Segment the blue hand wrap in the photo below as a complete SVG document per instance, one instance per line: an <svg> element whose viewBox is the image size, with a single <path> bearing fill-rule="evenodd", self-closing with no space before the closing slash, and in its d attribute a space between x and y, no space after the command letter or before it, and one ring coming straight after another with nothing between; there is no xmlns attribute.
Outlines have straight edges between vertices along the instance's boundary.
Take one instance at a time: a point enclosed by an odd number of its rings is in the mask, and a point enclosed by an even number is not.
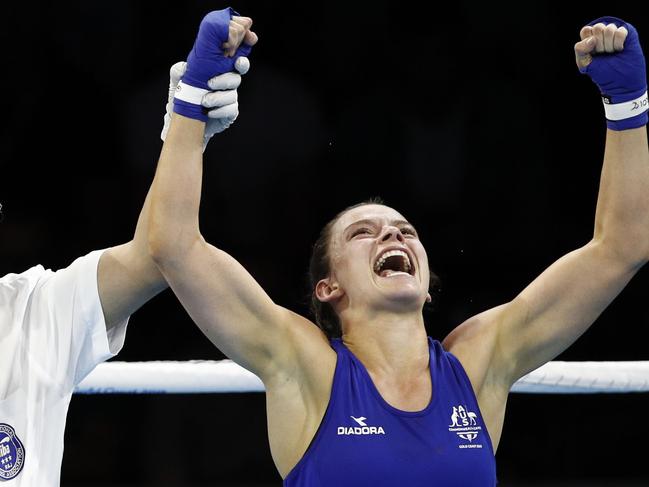
<svg viewBox="0 0 649 487"><path fill-rule="evenodd" d="M630 24L614 17L602 17L587 24L592 26L599 22L606 24L614 23L618 27L625 27L628 32L622 52L597 54L593 55L592 61L587 67L579 69L583 73L588 74L597 85L603 97L607 114L607 127L614 130L623 130L640 127L647 124L649 103L647 97L646 64L636 29Z"/></svg>
<svg viewBox="0 0 649 487"><path fill-rule="evenodd" d="M248 56L252 47L244 44L239 47L233 57L225 57L222 46L229 38L229 24L233 15L240 15L230 7L225 9L211 12L203 18L193 48L189 54L185 73L181 79L174 100L174 112L187 117L207 122L208 118L205 110L200 103L202 96L209 91L208 80L216 76L233 70L236 59L241 56Z"/></svg>

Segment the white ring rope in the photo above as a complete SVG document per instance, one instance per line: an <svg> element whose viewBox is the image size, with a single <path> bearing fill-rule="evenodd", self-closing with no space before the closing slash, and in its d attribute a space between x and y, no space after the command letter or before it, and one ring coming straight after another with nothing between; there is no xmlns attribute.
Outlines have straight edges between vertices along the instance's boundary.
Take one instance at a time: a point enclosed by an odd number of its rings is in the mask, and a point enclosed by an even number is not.
<svg viewBox="0 0 649 487"><path fill-rule="evenodd" d="M649 392L649 361L638 361L598 362L594 361L582 362L574 362L555 361L549 362L523 377L515 383L512 389L513 392L533 393L608 393Z"/></svg>
<svg viewBox="0 0 649 487"><path fill-rule="evenodd" d="M230 360L216 361L196 361L110 362L101 364L78 385L74 392L88 394L113 393L141 394L146 393L210 393L261 392L265 389L259 378ZM520 379L512 388L512 392L535 393L604 393L649 392L649 361L613 362L570 362L554 361L546 364Z"/></svg>

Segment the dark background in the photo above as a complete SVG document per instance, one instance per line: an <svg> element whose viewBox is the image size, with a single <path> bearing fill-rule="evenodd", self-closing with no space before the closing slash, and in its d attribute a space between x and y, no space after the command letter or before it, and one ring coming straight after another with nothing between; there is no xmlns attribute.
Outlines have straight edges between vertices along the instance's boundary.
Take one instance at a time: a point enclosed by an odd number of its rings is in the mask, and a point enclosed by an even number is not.
<svg viewBox="0 0 649 487"><path fill-rule="evenodd" d="M596 87L574 67L573 45L583 24L607 13L632 21L649 49L649 9L638 4L591 2L581 8L567 3L520 2L516 5L460 1L437 4L374 2L238 2L231 5L253 18L260 40L251 57L252 68L239 90L240 116L232 128L212 140L206 158L201 227L207 239L237 257L278 303L305 314L306 272L310 248L321 227L343 207L379 194L417 226L433 267L443 282L438 310L427 317L429 334L439 339L469 316L510 299L558 257L590 240L606 129ZM6 218L0 229L0 275L41 263L54 269L68 265L76 256L129 240L157 162L170 65L186 57L203 14L227 4L208 2L14 2L3 5L2 28L5 127L0 144L0 198ZM166 396L75 396L68 415L62 485L280 485L268 449L263 394ZM565 396L512 394L497 460L501 485L577 485L649 485L647 469L647 394ZM648 360L649 275L643 270L587 333L560 358L564 360ZM197 330L168 291L134 314L120 360L219 359L224 357Z"/></svg>

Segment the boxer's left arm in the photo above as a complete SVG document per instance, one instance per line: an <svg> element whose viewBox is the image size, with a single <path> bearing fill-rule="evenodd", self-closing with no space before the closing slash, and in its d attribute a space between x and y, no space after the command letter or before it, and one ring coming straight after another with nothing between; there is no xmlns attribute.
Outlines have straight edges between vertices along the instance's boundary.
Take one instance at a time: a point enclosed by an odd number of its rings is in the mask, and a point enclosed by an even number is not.
<svg viewBox="0 0 649 487"><path fill-rule="evenodd" d="M451 334L445 343L450 349L461 356L468 369L475 369L474 377L481 376L474 387L480 388L481 384L492 384L505 391L521 376L554 358L585 332L588 328L649 258L649 155L646 125L646 68L636 32L629 40L625 27L617 27L612 23L584 27L581 32L581 40L574 46L578 67L593 78L603 95L611 97L616 109L606 111L608 128L593 237L586 245L564 256L548 268L512 301L468 320ZM582 146L586 141L574 141ZM486 375L479 370L487 370Z"/></svg>

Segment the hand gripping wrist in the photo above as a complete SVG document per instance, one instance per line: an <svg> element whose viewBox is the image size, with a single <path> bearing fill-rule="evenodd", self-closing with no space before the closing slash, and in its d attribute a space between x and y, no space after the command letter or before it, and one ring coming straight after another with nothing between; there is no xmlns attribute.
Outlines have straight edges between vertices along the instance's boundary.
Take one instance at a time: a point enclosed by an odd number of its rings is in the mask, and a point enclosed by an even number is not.
<svg viewBox="0 0 649 487"><path fill-rule="evenodd" d="M202 21L192 50L189 54L187 61L187 68L176 90L174 101L174 112L192 118L203 121L207 121L208 117L201 103L203 96L209 91L208 80L218 75L235 70L236 59L241 56L246 56L250 53L251 47L243 44L238 48L234 56L230 57L225 56L221 45L228 40L229 32L229 24L233 15L239 15L233 9L227 8L222 10L210 12Z"/></svg>
<svg viewBox="0 0 649 487"><path fill-rule="evenodd" d="M623 130L640 127L647 124L649 104L647 96L646 65L636 29L630 24L614 17L602 17L589 23L591 26L601 22L607 24L613 23L618 27L625 27L628 32L622 52L595 54L591 63L579 71L589 75L599 88L603 99L608 128L615 130Z"/></svg>

